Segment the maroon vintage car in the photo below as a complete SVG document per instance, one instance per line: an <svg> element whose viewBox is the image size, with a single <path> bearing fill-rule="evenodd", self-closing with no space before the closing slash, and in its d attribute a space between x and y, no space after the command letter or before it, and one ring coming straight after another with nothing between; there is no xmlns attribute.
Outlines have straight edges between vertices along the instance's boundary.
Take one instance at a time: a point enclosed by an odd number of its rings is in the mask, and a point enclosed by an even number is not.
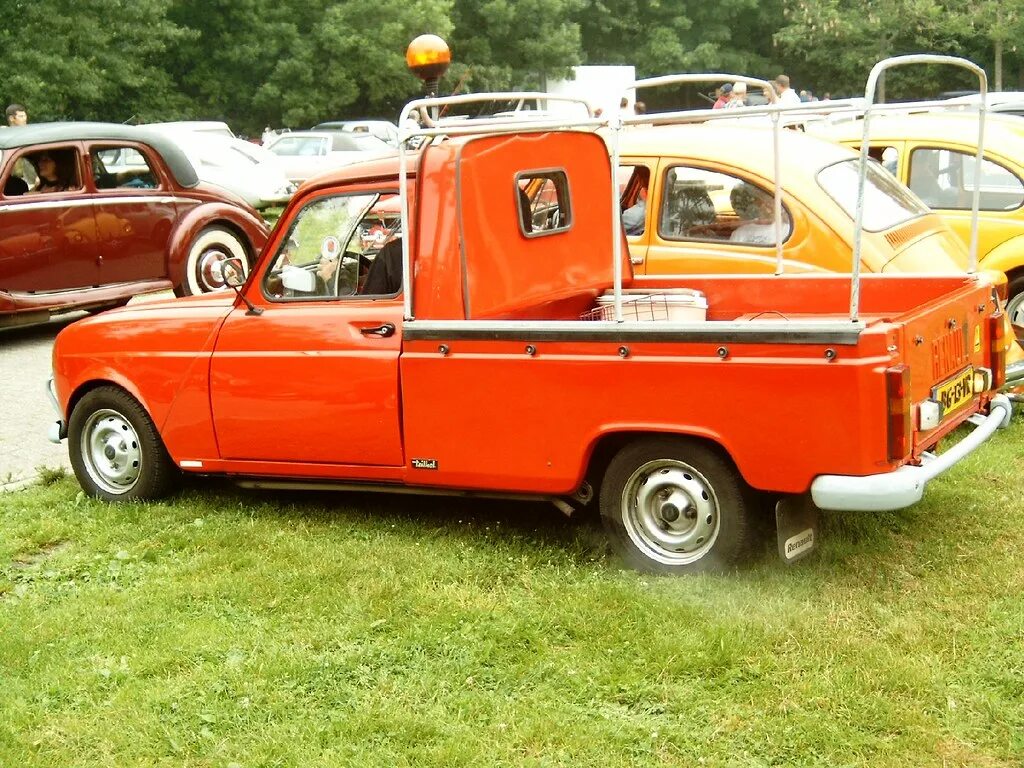
<svg viewBox="0 0 1024 768"><path fill-rule="evenodd" d="M223 260L237 256L248 266L265 243L269 230L255 209L225 190L202 183L184 153L167 137L138 127L101 123L50 123L0 130L0 327L46 321L52 313L78 309L96 309L124 304L135 294L172 287L180 296L224 289Z"/></svg>

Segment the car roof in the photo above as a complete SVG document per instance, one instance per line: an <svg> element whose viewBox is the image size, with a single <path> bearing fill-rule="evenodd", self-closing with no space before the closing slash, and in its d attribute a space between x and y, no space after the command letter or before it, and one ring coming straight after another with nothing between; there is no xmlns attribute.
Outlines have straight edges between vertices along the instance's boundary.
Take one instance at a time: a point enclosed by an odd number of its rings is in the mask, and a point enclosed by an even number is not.
<svg viewBox="0 0 1024 768"><path fill-rule="evenodd" d="M976 147L978 135L978 112L940 112L899 115L880 115L871 117L870 133L872 141L897 141L901 140L934 141L943 144L953 143ZM985 148L994 154L1024 158L1024 122L1019 117L1004 115L987 115L985 126ZM863 123L858 120L829 126L815 126L814 131L839 141L848 141L861 138Z"/></svg>
<svg viewBox="0 0 1024 768"><path fill-rule="evenodd" d="M199 182L198 175L182 149L169 136L135 126L112 123L86 122L59 122L55 123L40 123L8 128L0 130L0 151L48 143L87 140L92 141L130 141L144 143L155 149L167 165L179 185L188 188L195 187Z"/></svg>
<svg viewBox="0 0 1024 768"><path fill-rule="evenodd" d="M766 179L774 178L773 132L768 125L744 125L726 124L718 119L707 123L630 129L622 133L619 154L623 157L672 157L688 158L745 169ZM821 167L842 160L848 160L853 156L850 150L833 142L798 131L782 130L780 134L780 150L783 160L788 160L780 175L784 186L796 176L814 176Z"/></svg>

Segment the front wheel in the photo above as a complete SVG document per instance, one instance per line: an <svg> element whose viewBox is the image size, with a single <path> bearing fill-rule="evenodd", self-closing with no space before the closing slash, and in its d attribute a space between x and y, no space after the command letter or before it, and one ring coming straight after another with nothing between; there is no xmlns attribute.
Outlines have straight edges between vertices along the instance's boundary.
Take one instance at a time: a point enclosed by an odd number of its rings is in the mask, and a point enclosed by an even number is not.
<svg viewBox="0 0 1024 768"><path fill-rule="evenodd" d="M139 403L125 391L111 386L106 386L90 391L75 406L70 418L68 435L70 460L79 483L89 495L109 501L151 499L165 495L172 487L176 470L151 419Z"/></svg>
<svg viewBox="0 0 1024 768"><path fill-rule="evenodd" d="M202 230L191 243L186 260L183 278L180 284L174 288L177 296L197 295L221 290L227 287L224 272L224 264L228 259L237 258L242 262L245 277L248 273L249 263L246 246L234 232L219 226L211 226Z"/></svg>
<svg viewBox="0 0 1024 768"><path fill-rule="evenodd" d="M1011 323L1015 326L1019 326L1024 327L1024 274L1010 280L1008 286L1008 299L1006 309L1008 315Z"/></svg>
<svg viewBox="0 0 1024 768"><path fill-rule="evenodd" d="M723 570L739 563L748 553L756 531L753 508L746 485L730 462L708 446L692 439L671 437L649 437L625 445L611 461L603 479L600 496L600 510L604 526L616 550L629 566L642 571L669 574L679 574Z"/></svg>

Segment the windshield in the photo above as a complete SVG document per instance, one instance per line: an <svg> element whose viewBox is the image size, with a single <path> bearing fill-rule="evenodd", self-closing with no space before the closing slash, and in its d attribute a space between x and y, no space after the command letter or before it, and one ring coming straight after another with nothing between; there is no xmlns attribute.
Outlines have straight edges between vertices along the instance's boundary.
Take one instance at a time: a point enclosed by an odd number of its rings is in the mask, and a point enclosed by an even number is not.
<svg viewBox="0 0 1024 768"><path fill-rule="evenodd" d="M908 189L898 182L875 161L869 161L866 172L863 225L864 230L874 232L888 230L913 218L929 213L929 209ZM848 159L828 166L819 171L817 178L820 185L844 210L855 221L858 180L858 159Z"/></svg>
<svg viewBox="0 0 1024 768"><path fill-rule="evenodd" d="M388 150L389 146L376 137L367 133L346 132L335 134L332 138L332 151L381 151Z"/></svg>
<svg viewBox="0 0 1024 768"><path fill-rule="evenodd" d="M312 137L286 136L279 139L267 148L276 155L295 156L317 156L325 154L326 138L319 136Z"/></svg>

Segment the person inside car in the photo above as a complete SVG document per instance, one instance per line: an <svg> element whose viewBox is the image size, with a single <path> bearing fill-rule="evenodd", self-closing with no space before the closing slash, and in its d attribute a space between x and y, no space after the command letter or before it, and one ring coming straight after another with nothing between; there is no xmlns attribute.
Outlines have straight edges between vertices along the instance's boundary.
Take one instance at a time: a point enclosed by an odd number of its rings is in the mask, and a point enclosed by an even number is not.
<svg viewBox="0 0 1024 768"><path fill-rule="evenodd" d="M66 191L70 189L74 189L78 186L73 169L69 168L67 163L58 162L63 159L54 153L45 151L32 158L40 181L32 193L50 193Z"/></svg>

